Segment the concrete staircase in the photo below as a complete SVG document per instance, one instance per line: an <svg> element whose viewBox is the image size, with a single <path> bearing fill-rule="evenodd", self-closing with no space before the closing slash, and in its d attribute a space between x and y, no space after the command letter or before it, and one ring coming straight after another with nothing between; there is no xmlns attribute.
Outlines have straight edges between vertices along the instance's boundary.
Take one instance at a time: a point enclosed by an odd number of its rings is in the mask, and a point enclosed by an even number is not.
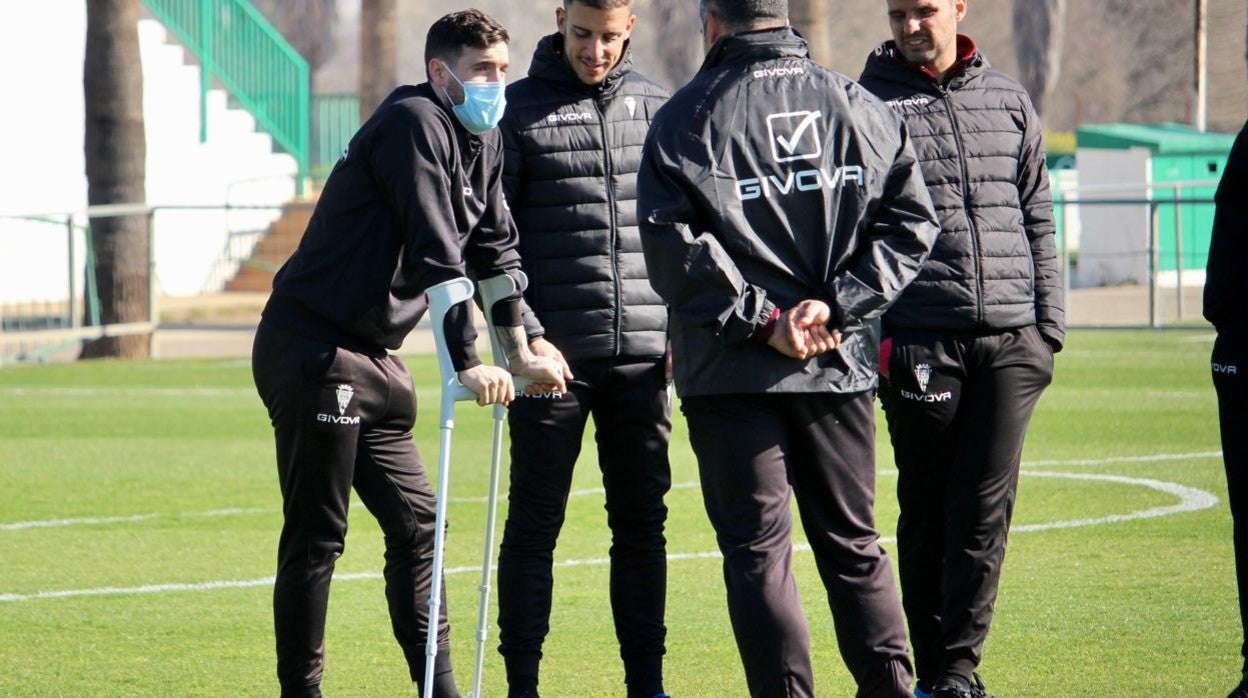
<svg viewBox="0 0 1248 698"><path fill-rule="evenodd" d="M270 292L274 275L296 249L311 218L315 201L306 200L293 202L283 207L281 215L269 225L268 231L259 241L247 259L240 261L237 272L225 285L225 290L231 292Z"/></svg>

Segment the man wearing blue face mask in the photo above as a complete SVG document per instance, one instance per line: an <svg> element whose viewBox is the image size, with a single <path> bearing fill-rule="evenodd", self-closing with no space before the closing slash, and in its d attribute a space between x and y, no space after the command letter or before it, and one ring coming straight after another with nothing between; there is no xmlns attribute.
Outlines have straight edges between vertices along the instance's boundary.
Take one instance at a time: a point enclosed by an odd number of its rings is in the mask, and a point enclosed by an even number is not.
<svg viewBox="0 0 1248 698"><path fill-rule="evenodd" d="M386 595L392 626L414 682L423 683L436 500L411 437L417 407L409 373L390 351L398 349L425 311L424 292L429 286L471 273L480 278L518 271L517 235L502 198L502 145L495 125L503 112L502 86L508 64L507 31L484 14L471 10L445 16L431 27L425 50L429 83L396 88L354 136L327 181L299 248L277 275L253 348L253 377L274 427L284 516L274 593L277 670L282 696L319 696L324 662L324 629L331 574L344 546L351 489L377 519L384 534ZM523 327L524 303L518 294L496 306L494 315L513 373L533 380L537 391L565 391L566 364L552 358L535 320ZM479 361L468 311L459 307L447 319L448 347L462 383L477 394L480 405L510 402L515 393L510 373ZM458 697L451 670L445 599L441 607L433 696Z"/></svg>

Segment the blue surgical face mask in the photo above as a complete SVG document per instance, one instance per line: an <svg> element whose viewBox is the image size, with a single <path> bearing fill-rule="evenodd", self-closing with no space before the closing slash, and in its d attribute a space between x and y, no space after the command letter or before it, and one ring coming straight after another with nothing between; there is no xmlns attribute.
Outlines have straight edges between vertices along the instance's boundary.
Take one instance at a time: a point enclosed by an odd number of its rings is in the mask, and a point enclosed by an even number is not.
<svg viewBox="0 0 1248 698"><path fill-rule="evenodd" d="M462 104L455 104L448 91L447 99L452 102L452 111L467 130L475 135L480 135L497 126L503 115L506 107L505 86L503 82L463 82L446 66L448 73L460 84L464 91L465 99Z"/></svg>

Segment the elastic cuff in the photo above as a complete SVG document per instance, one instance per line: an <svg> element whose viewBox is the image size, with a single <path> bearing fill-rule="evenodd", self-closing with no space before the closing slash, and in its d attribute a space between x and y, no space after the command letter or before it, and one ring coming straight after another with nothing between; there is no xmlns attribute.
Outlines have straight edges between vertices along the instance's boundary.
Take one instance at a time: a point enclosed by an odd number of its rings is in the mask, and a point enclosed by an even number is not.
<svg viewBox="0 0 1248 698"><path fill-rule="evenodd" d="M1060 352L1062 350L1063 346L1062 338L1053 336L1042 329L1040 331L1040 335L1043 340L1055 354Z"/></svg>
<svg viewBox="0 0 1248 698"><path fill-rule="evenodd" d="M764 324L760 325L751 336L751 339L762 344L766 344L774 333L777 324L782 311L777 307L773 306L770 314Z"/></svg>
<svg viewBox="0 0 1248 698"><path fill-rule="evenodd" d="M477 366L483 364L475 348L475 342L468 342L458 346L458 352L455 344L448 347L452 360L452 365L456 372L460 372Z"/></svg>
<svg viewBox="0 0 1248 698"><path fill-rule="evenodd" d="M496 326L503 326L512 327L522 325L522 315L519 295L511 298L507 298L499 301L494 304L492 319Z"/></svg>

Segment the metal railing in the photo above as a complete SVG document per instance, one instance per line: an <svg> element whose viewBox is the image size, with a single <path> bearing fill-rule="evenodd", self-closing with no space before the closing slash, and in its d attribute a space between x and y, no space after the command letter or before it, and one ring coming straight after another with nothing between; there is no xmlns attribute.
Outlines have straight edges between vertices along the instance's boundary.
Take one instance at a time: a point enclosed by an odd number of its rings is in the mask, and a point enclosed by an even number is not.
<svg viewBox="0 0 1248 698"><path fill-rule="evenodd" d="M154 236L151 231L154 208L141 204L122 204L91 207L81 211L45 214L0 216L0 220L42 224L63 230L66 236L65 295L54 298L0 304L0 366L27 361L41 361L51 354L79 347L83 342L101 338L153 333L157 316L154 264ZM147 321L107 325L101 322L100 303L95 275L94 241L88 221L93 218L125 217L142 216L148 229L148 288ZM80 246L85 254L78 254Z"/></svg>
<svg viewBox="0 0 1248 698"><path fill-rule="evenodd" d="M158 232L176 235L165 240L175 245L187 228L186 218L219 216L229 235L222 257L227 261L208 294L218 293L225 279L241 267L264 267L271 271L283 260L264 256L255 244L263 235L250 219L258 213L292 206L229 204L192 206L127 205L95 207L76 211L0 216L0 259L22 260L16 269L29 274L8 288L28 289L37 282L43 285L27 300L16 301L0 293L0 365L22 361L39 361L98 337L153 333L159 325L158 293L161 269L156 266ZM1192 249L1184 215L1191 208L1212 212L1213 199L1176 197L1172 187L1154 187L1148 196L1107 197L1095 190L1067 191L1054 194L1062 203L1067 233L1058 240L1067 295L1068 322L1077 327L1128 327L1205 326L1196 319L1206 249ZM101 325L95 281L90 219L110 216L143 216L148 226L150 265L148 316L138 323ZM1081 244L1077 248L1069 233L1089 207L1106 207L1118 217L1131 219L1130 243L1110 253L1089 252L1086 244L1092 234L1085 221ZM1117 286L1071 288L1077 266L1107 260L1134 265L1141 275L1138 281ZM1161 267L1164 255L1172 255L1175 271L1167 272ZM1168 230L1162 224L1168 217L1178 222ZM22 249L21 258L6 253L6 249ZM1163 235L1174 235L1173 244L1163 245ZM311 202L295 206L310 209ZM166 276L177 272L164 268Z"/></svg>
<svg viewBox="0 0 1248 698"><path fill-rule="evenodd" d="M1201 181L1091 187L1054 192L1055 215L1061 218L1059 227L1066 231L1056 239L1063 266L1062 275L1066 298L1070 300L1075 267L1102 259L1127 260L1131 265L1143 261L1144 279L1137 286L1144 295L1147 313L1143 323L1134 323L1125 317L1126 323L1098 321L1089 324L1096 326L1128 325L1160 328L1175 320L1180 324L1200 316L1199 310L1192 312L1188 306L1192 289L1204 285L1187 283L1193 278L1203 275L1208 251L1207 230L1195 231L1187 222L1189 213L1197 209L1211 220L1215 202L1210 196L1185 196L1184 192L1191 190L1206 190L1216 186L1217 181ZM1091 252L1071 247L1070 233L1083 207L1106 207L1117 216L1126 217L1133 208L1143 213L1145 222L1132 245L1108 252ZM1190 244L1194 238L1200 240L1200 244ZM1166 299L1170 294L1173 305L1169 305Z"/></svg>
<svg viewBox="0 0 1248 698"><path fill-rule="evenodd" d="M318 182L323 182L327 177L359 126L359 97L352 94L321 94L312 96L312 135L310 171L313 179Z"/></svg>
<svg viewBox="0 0 1248 698"><path fill-rule="evenodd" d="M152 334L151 355L157 355L154 333L159 325L160 270L157 265L157 244L161 231L177 233L186 230L185 215L200 218L221 215L223 224L232 228L231 215L243 217L282 209L276 205L210 205L154 206L143 204L123 204L90 207L75 211L0 215L0 256L6 248L21 246L22 258L19 286L25 286L20 299L0 295L0 366L23 362L40 362L78 348L84 342L104 337ZM100 303L95 276L94 245L88 221L93 219L142 216L148 239L147 304L144 320L109 325L101 321Z"/></svg>
<svg viewBox="0 0 1248 698"><path fill-rule="evenodd" d="M297 193L301 196L309 169L310 119L310 81L308 63L247 0L143 0L146 7L198 58L200 65L200 142L207 140L208 119L207 96L215 78L229 92L230 96L251 113L259 124L281 148L293 156L298 166Z"/></svg>

